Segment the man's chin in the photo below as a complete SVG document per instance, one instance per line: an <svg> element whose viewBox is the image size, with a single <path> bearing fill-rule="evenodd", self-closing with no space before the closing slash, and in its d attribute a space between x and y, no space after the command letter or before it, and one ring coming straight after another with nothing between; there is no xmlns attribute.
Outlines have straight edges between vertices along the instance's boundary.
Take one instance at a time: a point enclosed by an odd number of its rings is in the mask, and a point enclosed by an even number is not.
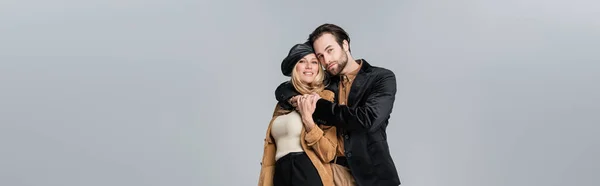
<svg viewBox="0 0 600 186"><path fill-rule="evenodd" d="M328 71L329 74L333 76L335 76L339 75L340 71L336 70L331 70L333 71Z"/></svg>

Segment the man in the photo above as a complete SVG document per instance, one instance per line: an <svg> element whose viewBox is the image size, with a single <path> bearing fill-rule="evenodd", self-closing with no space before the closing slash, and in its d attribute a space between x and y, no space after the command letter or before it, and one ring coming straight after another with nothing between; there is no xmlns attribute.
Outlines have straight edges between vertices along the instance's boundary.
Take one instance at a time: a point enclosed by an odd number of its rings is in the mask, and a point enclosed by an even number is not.
<svg viewBox="0 0 600 186"><path fill-rule="evenodd" d="M395 165L391 157L388 146L386 129L394 103L396 91L396 83L395 74L387 69L370 65L366 60L362 59L355 60L352 56L349 44L350 40L347 33L337 25L331 24L323 24L314 30L309 36L308 43L312 44L319 62L323 65L331 76L328 88L336 93L334 103L321 99L315 102L315 111L313 116L317 122L326 125L335 126L342 131L344 155L340 153L337 161L350 168L352 174L357 184L361 186L381 186L401 185ZM275 92L277 99L282 106L287 107L297 104L298 94L289 82L283 82ZM313 99L301 99L305 100L315 100Z"/></svg>

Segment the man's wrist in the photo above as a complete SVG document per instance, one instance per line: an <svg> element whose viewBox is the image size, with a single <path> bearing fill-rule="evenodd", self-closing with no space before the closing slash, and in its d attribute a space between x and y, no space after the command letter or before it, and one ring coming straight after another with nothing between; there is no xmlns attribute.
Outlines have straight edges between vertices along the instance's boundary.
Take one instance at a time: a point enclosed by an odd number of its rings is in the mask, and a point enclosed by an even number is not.
<svg viewBox="0 0 600 186"><path fill-rule="evenodd" d="M295 109L292 104L289 104L289 103L285 101L281 101L280 103L279 101L279 104L283 109L288 110L293 110Z"/></svg>

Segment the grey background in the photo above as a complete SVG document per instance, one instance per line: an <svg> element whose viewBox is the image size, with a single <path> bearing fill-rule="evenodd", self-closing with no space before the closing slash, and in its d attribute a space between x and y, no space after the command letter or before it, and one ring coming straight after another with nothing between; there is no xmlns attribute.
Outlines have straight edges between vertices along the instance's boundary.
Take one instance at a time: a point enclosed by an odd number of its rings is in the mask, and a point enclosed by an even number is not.
<svg viewBox="0 0 600 186"><path fill-rule="evenodd" d="M597 1L510 0L496 1L467 0L457 1L411 0L366 2L330 1L218 1L168 0L39 1L1 0L0 5L0 186L208 185L255 185L258 178L266 128L275 104L273 91L278 84L286 79L279 70L280 62L293 44L304 41L313 29L325 22L338 24L350 32L353 55L394 71L397 77L398 94L388 131L391 148L403 185L428 186L507 186L556 185L597 186L600 161L599 114L600 21Z"/></svg>

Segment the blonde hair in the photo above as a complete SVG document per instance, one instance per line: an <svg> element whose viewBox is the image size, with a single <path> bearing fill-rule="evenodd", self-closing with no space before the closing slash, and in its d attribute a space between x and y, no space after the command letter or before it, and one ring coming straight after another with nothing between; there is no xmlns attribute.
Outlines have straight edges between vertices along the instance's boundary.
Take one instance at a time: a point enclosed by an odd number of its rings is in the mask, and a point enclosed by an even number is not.
<svg viewBox="0 0 600 186"><path fill-rule="evenodd" d="M319 93L325 89L324 81L325 77L325 72L322 67L320 63L318 65L318 73L315 77L312 83L308 84L301 81L300 77L296 70L298 63L295 64L291 76L291 81L295 89L301 94L309 94L313 92Z"/></svg>

